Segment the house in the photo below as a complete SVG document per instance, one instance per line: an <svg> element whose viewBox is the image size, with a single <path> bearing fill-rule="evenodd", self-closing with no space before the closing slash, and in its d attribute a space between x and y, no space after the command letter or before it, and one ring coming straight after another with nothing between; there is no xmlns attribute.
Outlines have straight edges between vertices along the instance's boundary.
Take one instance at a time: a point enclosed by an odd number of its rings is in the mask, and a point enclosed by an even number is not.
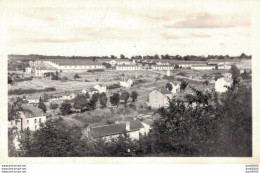
<svg viewBox="0 0 260 173"><path fill-rule="evenodd" d="M215 90L218 92L222 93L227 91L227 87L230 87L232 84L232 79L230 78L221 77L223 78L219 78L215 83Z"/></svg>
<svg viewBox="0 0 260 173"><path fill-rule="evenodd" d="M133 83L133 80L129 79L126 81L120 81L120 86L127 88L131 87Z"/></svg>
<svg viewBox="0 0 260 173"><path fill-rule="evenodd" d="M47 72L47 69L44 67L36 67L34 70L36 78L37 77L41 77L45 75L43 74Z"/></svg>
<svg viewBox="0 0 260 173"><path fill-rule="evenodd" d="M26 100L28 101L28 104L38 104L41 97L42 100L43 98L43 94L34 94L26 96Z"/></svg>
<svg viewBox="0 0 260 173"><path fill-rule="evenodd" d="M171 92L165 88L160 88L162 89L156 89L150 92L149 95L149 102L148 104L153 108L167 107L169 104L169 100L167 99L172 99L173 95L172 96L172 92Z"/></svg>
<svg viewBox="0 0 260 173"><path fill-rule="evenodd" d="M196 65L193 65L192 64L191 69L196 70L212 70L216 69L216 66L212 65L203 65L205 64L201 65L200 64Z"/></svg>
<svg viewBox="0 0 260 173"><path fill-rule="evenodd" d="M170 83L172 86L172 92L171 90L172 94L174 94L181 92L180 91L180 84L176 82L172 82Z"/></svg>
<svg viewBox="0 0 260 173"><path fill-rule="evenodd" d="M32 68L31 67L27 67L26 66L25 71L27 74L31 74L32 72Z"/></svg>
<svg viewBox="0 0 260 173"><path fill-rule="evenodd" d="M141 66L133 64L129 65L131 64L126 64L128 65L118 65L116 66L116 70L141 70L142 69Z"/></svg>
<svg viewBox="0 0 260 173"><path fill-rule="evenodd" d="M90 88L86 90L90 96L91 96L96 93L100 93L98 92L100 91L94 88Z"/></svg>
<svg viewBox="0 0 260 173"><path fill-rule="evenodd" d="M114 59L108 62L113 66L118 65L126 65L131 64L131 61L128 59Z"/></svg>
<svg viewBox="0 0 260 173"><path fill-rule="evenodd" d="M8 128L11 128L16 127L18 132L26 129L33 131L34 131L38 129L40 124L45 122L46 120L46 116L42 110L41 108L35 107L31 105L22 105L23 111L20 111L20 118L15 120L12 120L8 122Z"/></svg>
<svg viewBox="0 0 260 173"><path fill-rule="evenodd" d="M227 70L231 69L231 65L223 64L224 65L219 65L217 66L219 70L220 69L227 69Z"/></svg>
<svg viewBox="0 0 260 173"><path fill-rule="evenodd" d="M110 141L111 139L116 138L125 133L132 139L136 139L137 140L139 139L139 135L142 134L143 135L149 132L150 128L150 127L148 124L141 122L137 120L126 120L128 121L121 122L114 124L100 126L94 127L87 127L86 132L87 130L87 137L93 140L94 139L102 138L103 139L106 141Z"/></svg>
<svg viewBox="0 0 260 173"><path fill-rule="evenodd" d="M107 87L102 85L98 85L100 84L96 85L95 84L94 89L98 90L99 93L104 93L102 92L106 93L107 89Z"/></svg>
<svg viewBox="0 0 260 173"><path fill-rule="evenodd" d="M62 100L71 100L75 98L76 96L76 94L74 93L55 93L57 94L53 94L51 100L50 98L51 101Z"/></svg>
<svg viewBox="0 0 260 173"><path fill-rule="evenodd" d="M166 65L152 65L151 68L153 70L173 70L174 68L174 66Z"/></svg>

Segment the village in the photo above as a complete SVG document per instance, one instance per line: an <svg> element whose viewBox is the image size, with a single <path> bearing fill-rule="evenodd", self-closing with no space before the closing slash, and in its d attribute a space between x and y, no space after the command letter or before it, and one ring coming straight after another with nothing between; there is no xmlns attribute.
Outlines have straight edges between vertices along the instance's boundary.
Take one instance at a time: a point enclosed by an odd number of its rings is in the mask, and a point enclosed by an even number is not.
<svg viewBox="0 0 260 173"><path fill-rule="evenodd" d="M45 123L49 119L56 119L60 117L71 123L83 127L82 136L91 139L96 139L101 138L107 141L126 133L133 139L139 140L139 134L144 135L148 133L154 120L158 118L157 110L162 107L167 107L169 103L169 99L179 99L184 100L189 95L193 95L193 88L201 90L203 92L213 92L224 93L233 82L230 70L232 66L238 66L241 74L251 75L250 61L236 60L230 59L226 60L216 59L210 59L206 61L189 61L158 59L98 59L94 61L86 59L54 59L34 60L27 61L28 65L23 71L18 69L8 71L9 102L18 97L23 100L21 115L18 119L10 120L8 124L9 129L15 127L18 132L26 130L35 131L39 129L41 123Z"/></svg>

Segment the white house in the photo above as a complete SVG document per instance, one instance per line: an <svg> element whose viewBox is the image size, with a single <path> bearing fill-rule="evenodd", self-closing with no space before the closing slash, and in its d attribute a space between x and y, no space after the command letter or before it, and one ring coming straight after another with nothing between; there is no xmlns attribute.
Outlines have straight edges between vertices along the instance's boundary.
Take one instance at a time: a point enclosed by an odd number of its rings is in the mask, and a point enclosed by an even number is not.
<svg viewBox="0 0 260 173"><path fill-rule="evenodd" d="M153 65L151 66L152 70L173 70L174 68L174 66L166 65Z"/></svg>
<svg viewBox="0 0 260 173"><path fill-rule="evenodd" d="M108 62L113 66L118 65L126 65L131 64L131 61L128 59L114 59Z"/></svg>
<svg viewBox="0 0 260 173"><path fill-rule="evenodd" d="M107 87L102 85L98 85L100 84L96 85L95 84L94 89L98 90L99 93L104 93L102 92L106 93L107 89Z"/></svg>
<svg viewBox="0 0 260 173"><path fill-rule="evenodd" d="M153 108L167 107L169 105L169 101L168 98L171 99L172 99L173 96L172 93L165 88L162 88L157 90L157 89L150 92L149 95L149 101L148 99L149 103L148 104Z"/></svg>
<svg viewBox="0 0 260 173"><path fill-rule="evenodd" d="M172 83L170 83L172 86L172 92L171 90L172 94L174 94L181 92L180 91L180 84L176 82Z"/></svg>
<svg viewBox="0 0 260 173"><path fill-rule="evenodd" d="M37 67L34 69L35 75L35 76L40 77L44 76L44 73L48 72L46 71L48 70L44 67Z"/></svg>
<svg viewBox="0 0 260 173"><path fill-rule="evenodd" d="M19 131L27 129L33 131L34 131L38 129L40 124L45 122L46 120L46 116L40 108L32 106L33 105L22 105L23 111L20 111L20 118L16 119L17 120L12 120L8 122L8 127L11 128L16 127L17 129L17 131Z"/></svg>
<svg viewBox="0 0 260 173"><path fill-rule="evenodd" d="M86 132L88 138L92 139L96 139L101 138L105 140L105 141L109 141L114 138L116 138L125 133L132 139L136 139L137 140L139 139L139 135L142 134L143 135L148 133L150 129L150 127L148 124L141 122L137 120L127 120L127 121L109 125L106 125L94 127L87 127Z"/></svg>
<svg viewBox="0 0 260 173"><path fill-rule="evenodd" d="M133 82L133 80L129 79L126 81L120 81L120 86L128 88L132 86Z"/></svg>
<svg viewBox="0 0 260 173"><path fill-rule="evenodd" d="M219 78L215 83L215 90L218 92L222 93L227 91L227 85L229 88L232 84L232 79L228 78L221 77L223 78Z"/></svg>
<svg viewBox="0 0 260 173"><path fill-rule="evenodd" d="M216 69L216 67L211 65L193 65L192 64L191 69L196 70L212 70Z"/></svg>
<svg viewBox="0 0 260 173"><path fill-rule="evenodd" d="M27 74L31 74L32 72L32 68L30 67L26 67L25 70Z"/></svg>
<svg viewBox="0 0 260 173"><path fill-rule="evenodd" d="M227 69L227 70L231 69L231 65L224 64L222 65L218 65L218 69Z"/></svg>

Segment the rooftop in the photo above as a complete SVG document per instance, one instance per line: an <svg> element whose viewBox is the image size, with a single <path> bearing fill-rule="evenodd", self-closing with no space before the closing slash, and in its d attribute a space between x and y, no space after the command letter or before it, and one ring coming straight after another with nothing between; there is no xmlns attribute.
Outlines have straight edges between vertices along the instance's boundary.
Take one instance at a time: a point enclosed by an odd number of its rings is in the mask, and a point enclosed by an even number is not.
<svg viewBox="0 0 260 173"><path fill-rule="evenodd" d="M95 65L102 65L101 63L92 61L93 60L77 59L56 59L54 60L50 60L53 62L61 66L67 66L71 65L78 66Z"/></svg>
<svg viewBox="0 0 260 173"><path fill-rule="evenodd" d="M93 137L98 138L96 137L101 137L113 135L118 134L123 134L126 129L126 123L122 123L118 124L106 125L97 127L93 127L90 129L90 133ZM144 127L140 121L136 120L130 120L127 122L130 122L130 131L135 131L139 130L139 129Z"/></svg>
<svg viewBox="0 0 260 173"><path fill-rule="evenodd" d="M43 112L42 109L39 108L31 105L22 105L23 111L26 118L30 118L42 116Z"/></svg>

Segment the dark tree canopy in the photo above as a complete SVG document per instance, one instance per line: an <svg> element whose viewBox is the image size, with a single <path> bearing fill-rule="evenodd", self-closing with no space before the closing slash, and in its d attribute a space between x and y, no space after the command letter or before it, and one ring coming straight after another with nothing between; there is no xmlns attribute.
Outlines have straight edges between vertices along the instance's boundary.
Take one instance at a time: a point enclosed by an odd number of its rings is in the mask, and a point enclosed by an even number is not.
<svg viewBox="0 0 260 173"><path fill-rule="evenodd" d="M230 70L232 75L233 80L237 80L240 76L240 70L234 65L232 65Z"/></svg>
<svg viewBox="0 0 260 173"><path fill-rule="evenodd" d="M135 102L138 96L138 93L136 91L132 91L131 94L132 101Z"/></svg>
<svg viewBox="0 0 260 173"><path fill-rule="evenodd" d="M104 108L106 107L107 101L108 100L106 94L104 92L100 94L100 98L98 99L100 99L100 103L103 109Z"/></svg>
<svg viewBox="0 0 260 173"><path fill-rule="evenodd" d="M130 94L126 91L125 91L121 94L120 98L122 101L123 99L126 105L129 98Z"/></svg>
<svg viewBox="0 0 260 173"><path fill-rule="evenodd" d="M71 112L71 108L72 108L71 104L65 101L61 104L60 110L62 114L63 115L67 115Z"/></svg>
<svg viewBox="0 0 260 173"><path fill-rule="evenodd" d="M166 89L169 89L167 90L172 91L173 87L171 83L167 83L166 85Z"/></svg>
<svg viewBox="0 0 260 173"><path fill-rule="evenodd" d="M120 99L120 95L118 93L114 93L112 94L114 95L110 96L110 100L111 104L115 106L115 105L118 106Z"/></svg>
<svg viewBox="0 0 260 173"><path fill-rule="evenodd" d="M74 108L79 109L83 110L82 109L87 105L87 100L85 99L87 99L85 95L78 95L74 100Z"/></svg>
<svg viewBox="0 0 260 173"><path fill-rule="evenodd" d="M40 101L38 105L38 108L42 109L45 114L47 110L46 106L43 101Z"/></svg>

